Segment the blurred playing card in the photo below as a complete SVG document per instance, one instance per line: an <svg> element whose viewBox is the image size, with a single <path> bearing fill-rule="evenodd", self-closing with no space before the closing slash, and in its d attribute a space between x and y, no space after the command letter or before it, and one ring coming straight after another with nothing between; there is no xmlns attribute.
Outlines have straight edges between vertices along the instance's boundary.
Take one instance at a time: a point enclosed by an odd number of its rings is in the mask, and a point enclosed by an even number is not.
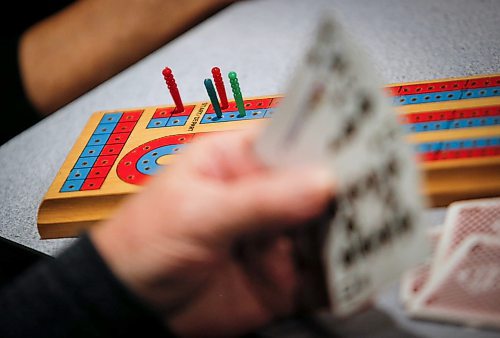
<svg viewBox="0 0 500 338"><path fill-rule="evenodd" d="M284 99L257 143L256 151L265 162L274 166L301 165L317 162L327 166L335 179L336 211L330 215L326 221L327 232L323 239L321 254L331 310L336 316L345 316L354 313L371 300L375 293L411 266L421 261L426 255L427 245L421 219L424 202L420 193L420 176L412 148L406 143L402 129L368 60L342 29L333 16L326 14L319 26L316 39L312 44L297 72Z"/></svg>
<svg viewBox="0 0 500 338"><path fill-rule="evenodd" d="M464 325L500 328L500 198L490 198L455 202L448 207L445 223L440 231L440 235L435 237L437 241L436 249L429 263L422 265L407 272L401 282L401 299L409 315L415 318L452 322Z"/></svg>
<svg viewBox="0 0 500 338"><path fill-rule="evenodd" d="M443 264L468 236L481 234L493 236L500 240L500 198L491 198L489 199L483 199L460 201L455 202L449 205L441 240L439 242L433 262L436 266Z"/></svg>
<svg viewBox="0 0 500 338"><path fill-rule="evenodd" d="M445 265L441 266L441 271L432 273L429 277L425 286L413 300L408 303L407 310L412 317L454 322L472 326L500 327L500 241L496 238L480 234L468 236L449 258Z"/></svg>
<svg viewBox="0 0 500 338"><path fill-rule="evenodd" d="M427 259L422 263L407 270L402 276L400 286L400 298L403 304L407 306L409 302L413 301L416 295L418 295L424 288L430 276L432 261L442 233L443 226L435 226L429 229L426 233L429 243L431 251Z"/></svg>

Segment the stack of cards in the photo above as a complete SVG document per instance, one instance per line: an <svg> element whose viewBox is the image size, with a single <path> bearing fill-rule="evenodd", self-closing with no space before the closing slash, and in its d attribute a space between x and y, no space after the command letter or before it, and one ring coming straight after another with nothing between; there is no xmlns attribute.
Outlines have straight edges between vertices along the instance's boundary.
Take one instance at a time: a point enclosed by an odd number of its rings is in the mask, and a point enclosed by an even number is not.
<svg viewBox="0 0 500 338"><path fill-rule="evenodd" d="M323 241L316 242L317 250L309 251L310 256L319 251L323 270L318 275L324 276L328 303L333 314L340 317L351 315L366 305L380 289L390 282L399 278L402 272L422 261L428 253L428 247L420 215L425 204L420 189L420 175L413 150L405 140L405 136L389 101L385 95L368 59L357 47L331 14L326 14L320 23L316 38L299 67L283 101L257 143L256 150L264 162L272 166L285 166L321 163L329 168L336 183L334 209L326 218L326 231Z"/></svg>
<svg viewBox="0 0 500 338"><path fill-rule="evenodd" d="M431 235L435 248L429 262L408 271L402 279L400 293L402 301L410 317L447 321L470 326L500 327L500 198L485 199L454 202L448 208L444 226L434 228Z"/></svg>

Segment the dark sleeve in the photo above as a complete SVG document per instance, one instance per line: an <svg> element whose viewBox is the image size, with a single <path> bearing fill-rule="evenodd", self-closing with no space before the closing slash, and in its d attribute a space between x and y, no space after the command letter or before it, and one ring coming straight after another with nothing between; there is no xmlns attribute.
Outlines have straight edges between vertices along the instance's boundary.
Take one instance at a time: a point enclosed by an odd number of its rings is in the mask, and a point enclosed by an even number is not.
<svg viewBox="0 0 500 338"><path fill-rule="evenodd" d="M0 83L0 96L2 99L2 113L4 119L0 124L0 145L6 142L20 133L37 123L42 119L42 115L38 112L27 97L22 82L18 60L18 46L20 37L28 28L46 18L62 10L75 1L72 0L39 0L35 1L17 1L9 2L9 8L2 8L4 14L15 19L13 20L0 19L0 73L2 80ZM8 123L5 119L5 116L8 116Z"/></svg>
<svg viewBox="0 0 500 338"><path fill-rule="evenodd" d="M52 338L65 337L104 337L108 338L119 337L174 337L163 324L159 316L132 294L112 273L98 253L87 235L83 235L80 239L56 258L47 258L37 263L0 290L0 337L48 337Z"/></svg>

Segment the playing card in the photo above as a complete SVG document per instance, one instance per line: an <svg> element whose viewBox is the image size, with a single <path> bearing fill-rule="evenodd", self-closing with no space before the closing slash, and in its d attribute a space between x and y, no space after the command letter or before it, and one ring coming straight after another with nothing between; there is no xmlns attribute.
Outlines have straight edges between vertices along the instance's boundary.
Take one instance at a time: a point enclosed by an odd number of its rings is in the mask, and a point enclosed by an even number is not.
<svg viewBox="0 0 500 338"><path fill-rule="evenodd" d="M342 29L330 13L325 15L319 26L317 37L300 66L283 101L255 146L256 151L265 162L273 166L300 165L316 162L322 163L330 169L336 182L335 193L336 212L327 219L328 228L322 253L330 303L333 314L340 316L352 314L366 304L379 289L398 276L409 267L419 262L425 257L428 249L420 214L424 205L420 191L420 177L413 151L404 139L404 135L396 117L368 60Z"/></svg>
<svg viewBox="0 0 500 338"><path fill-rule="evenodd" d="M402 275L400 286L400 298L403 304L406 306L424 289L430 276L432 261L441 236L443 226L435 226L426 231L429 242L431 251L428 258L423 263L411 268Z"/></svg>
<svg viewBox="0 0 500 338"><path fill-rule="evenodd" d="M426 283L425 287L408 303L406 308L410 316L416 318L438 320L459 323L470 326L493 327L500 328L500 241L498 237L481 234L470 234L461 243L450 255L445 263L440 266L440 271L433 270Z"/></svg>
<svg viewBox="0 0 500 338"><path fill-rule="evenodd" d="M406 272L401 281L400 297L410 317L446 321L472 326L500 327L500 198L489 199L467 200L453 203L448 208L444 225L429 235L435 249L430 261Z"/></svg>
<svg viewBox="0 0 500 338"><path fill-rule="evenodd" d="M405 308L408 308L415 298L424 288L429 278L431 268L429 263L424 263L410 269L404 273L401 279L400 288L400 299Z"/></svg>
<svg viewBox="0 0 500 338"><path fill-rule="evenodd" d="M443 265L450 256L461 244L468 236L482 234L493 236L500 240L500 198L489 198L485 199L468 200L455 202L449 205L442 238L439 242L433 262L435 268L437 269Z"/></svg>

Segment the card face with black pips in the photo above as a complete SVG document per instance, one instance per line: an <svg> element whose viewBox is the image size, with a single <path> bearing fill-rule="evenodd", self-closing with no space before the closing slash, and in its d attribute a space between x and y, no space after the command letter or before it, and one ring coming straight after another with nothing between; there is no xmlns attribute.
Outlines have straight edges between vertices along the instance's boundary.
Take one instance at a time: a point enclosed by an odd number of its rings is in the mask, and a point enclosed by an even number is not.
<svg viewBox="0 0 500 338"><path fill-rule="evenodd" d="M405 134L390 103L368 59L342 28L332 15L325 15L318 28L316 38L299 67L288 91L256 146L257 153L269 164L279 166L306 165L312 163L321 163L329 168L335 181L335 211L324 221L327 228L320 253L323 264L321 273L324 277L331 310L337 316L351 315L366 305L380 289L398 278L402 272L422 260L428 251L421 217L425 202L420 190L420 175L413 150L405 139Z"/></svg>

